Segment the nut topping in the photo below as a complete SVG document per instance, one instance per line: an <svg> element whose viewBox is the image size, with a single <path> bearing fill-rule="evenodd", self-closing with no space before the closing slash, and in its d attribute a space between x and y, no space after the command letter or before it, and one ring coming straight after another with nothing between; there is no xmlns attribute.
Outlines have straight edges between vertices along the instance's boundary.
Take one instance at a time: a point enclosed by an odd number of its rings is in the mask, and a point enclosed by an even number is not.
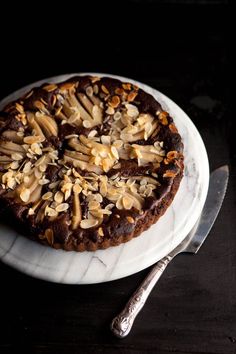
<svg viewBox="0 0 236 354"><path fill-rule="evenodd" d="M71 234L76 230L73 242L80 242L80 238L94 233L101 243L106 238L110 219L124 217L128 223L135 224L134 214L145 215L146 205L145 199L156 198L156 193L165 178L174 178L179 171L182 158L181 152L165 138L164 130L177 134L177 129L166 111L159 110L155 113L147 108L143 109L142 94L138 95L138 88L130 83L120 83L119 87L110 86L109 82L99 78L89 77L80 81L67 82L60 84L46 84L5 108L7 113L15 124L5 124L4 119L0 118L1 131L0 142L0 192L15 200L16 204L20 204L27 208L26 217L30 217L33 226L41 223L43 229L38 237L57 248L59 236L55 224L58 217L63 226L62 230ZM30 101L24 101L29 97Z"/></svg>

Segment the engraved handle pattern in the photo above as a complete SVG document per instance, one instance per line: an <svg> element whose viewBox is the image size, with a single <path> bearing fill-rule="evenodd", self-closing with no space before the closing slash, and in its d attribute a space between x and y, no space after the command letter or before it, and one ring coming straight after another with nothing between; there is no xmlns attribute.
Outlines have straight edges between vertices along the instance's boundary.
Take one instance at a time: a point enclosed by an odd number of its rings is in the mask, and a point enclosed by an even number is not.
<svg viewBox="0 0 236 354"><path fill-rule="evenodd" d="M151 291L169 263L174 257L170 255L168 255L162 259L155 265L147 276L138 288L133 294L120 314L114 318L111 324L111 330L115 336L120 337L118 338L123 338L128 335L133 325L134 321L136 317L143 307Z"/></svg>

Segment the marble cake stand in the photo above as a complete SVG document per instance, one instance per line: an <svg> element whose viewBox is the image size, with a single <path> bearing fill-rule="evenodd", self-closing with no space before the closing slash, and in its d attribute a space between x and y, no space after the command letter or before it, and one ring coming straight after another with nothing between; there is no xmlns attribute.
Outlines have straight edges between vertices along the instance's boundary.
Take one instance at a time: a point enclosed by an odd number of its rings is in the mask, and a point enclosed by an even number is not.
<svg viewBox="0 0 236 354"><path fill-rule="evenodd" d="M73 284L85 284L109 281L127 276L137 272L153 264L166 255L179 244L192 228L200 215L206 198L209 180L209 168L207 154L202 140L196 128L188 116L170 99L158 91L146 85L124 77L112 76L124 81L133 82L154 96L170 114L174 119L184 143L185 166L184 177L173 202L162 218L154 225L140 236L125 244L105 250L79 253L52 249L36 243L25 238L12 228L0 223L0 257L1 261L31 276L53 282ZM20 96L34 86L48 81L55 82L62 81L74 75L62 75L35 83L17 91L4 99L0 105L0 109L8 102Z"/></svg>

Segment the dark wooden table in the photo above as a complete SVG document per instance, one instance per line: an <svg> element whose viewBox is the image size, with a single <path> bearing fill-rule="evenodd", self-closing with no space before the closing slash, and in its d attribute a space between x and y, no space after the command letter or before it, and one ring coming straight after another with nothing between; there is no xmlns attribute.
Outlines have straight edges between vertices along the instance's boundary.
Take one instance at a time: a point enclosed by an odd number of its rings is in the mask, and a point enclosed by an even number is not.
<svg viewBox="0 0 236 354"><path fill-rule="evenodd" d="M196 256L179 256L170 265L152 293L144 309L137 319L131 334L124 340L115 339L109 331L109 324L114 315L119 311L147 273L148 269L130 277L104 284L81 286L72 286L49 283L31 278L0 263L1 291L0 352L27 353L180 353L236 354L236 208L235 204L236 158L233 140L235 135L228 82L229 73L228 30L228 10L225 1L217 1L222 5L158 5L152 1L110 2L110 15L102 14L98 7L92 3L76 12L71 4L63 7L58 6L51 18L46 4L33 4L31 10L32 16L23 16L21 4L9 18L7 26L15 25L15 33L6 35L7 27L2 24L1 35L2 48L0 76L1 80L0 93L1 97L28 83L45 77L68 72L89 71L114 73L137 79L158 89L169 96L187 112L201 133L208 152L211 170L225 164L230 164L230 181L226 197L220 214L205 244ZM33 40L28 36L31 31L34 35ZM94 30L92 36L87 28Z"/></svg>

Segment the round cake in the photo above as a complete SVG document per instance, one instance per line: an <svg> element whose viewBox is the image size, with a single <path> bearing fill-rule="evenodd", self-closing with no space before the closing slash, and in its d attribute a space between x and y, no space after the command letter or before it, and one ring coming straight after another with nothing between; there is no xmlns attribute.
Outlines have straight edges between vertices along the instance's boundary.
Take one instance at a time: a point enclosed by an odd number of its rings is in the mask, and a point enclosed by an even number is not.
<svg viewBox="0 0 236 354"><path fill-rule="evenodd" d="M33 89L24 96L6 106L0 114L0 211L14 217L18 226L22 225L25 236L57 249L81 251L92 251L118 245L139 235L157 221L165 212L173 200L177 191L183 175L183 146L181 138L171 117L152 96L135 85L107 77L83 76L76 76L63 83L47 83Z"/></svg>

